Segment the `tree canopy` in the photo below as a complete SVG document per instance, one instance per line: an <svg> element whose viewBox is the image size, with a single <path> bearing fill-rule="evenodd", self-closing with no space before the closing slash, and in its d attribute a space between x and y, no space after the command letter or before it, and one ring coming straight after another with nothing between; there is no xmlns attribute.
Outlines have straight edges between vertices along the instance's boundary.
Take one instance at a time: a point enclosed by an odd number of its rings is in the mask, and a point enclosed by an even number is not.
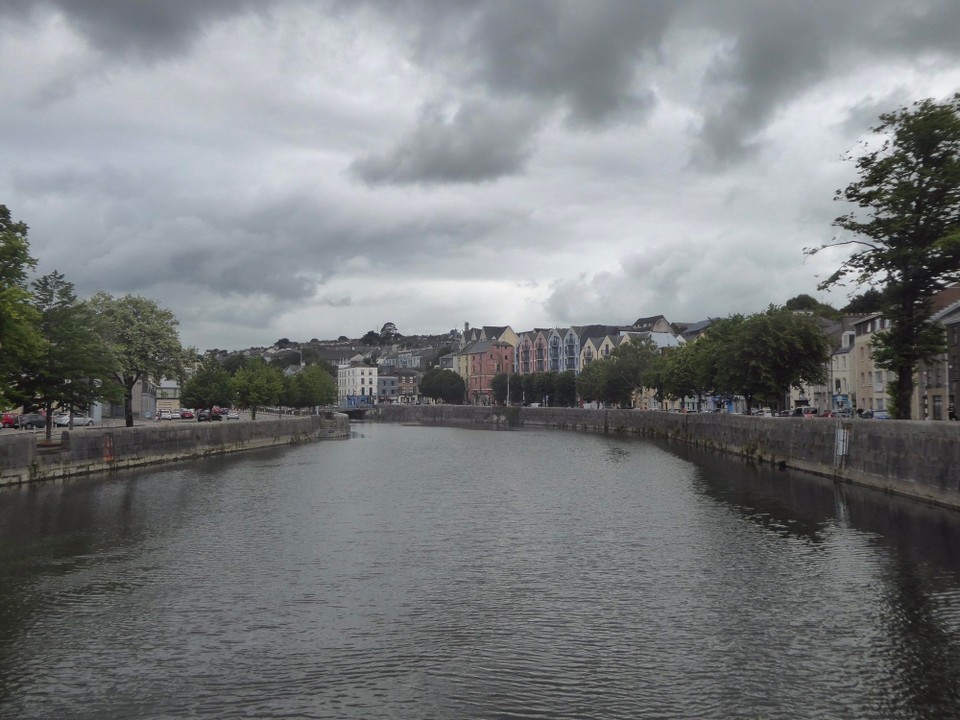
<svg viewBox="0 0 960 720"><path fill-rule="evenodd" d="M184 407L209 409L215 406L230 407L234 404L236 393L230 374L219 361L209 356L203 360L197 370L183 385L181 389L181 403Z"/></svg>
<svg viewBox="0 0 960 720"><path fill-rule="evenodd" d="M297 372L284 378L284 384L282 402L285 406L297 408L308 408L335 404L338 398L338 394L336 382L323 364L315 364L304 368Z"/></svg>
<svg viewBox="0 0 960 720"><path fill-rule="evenodd" d="M420 390L422 394L435 400L441 400L448 404L462 404L466 388L462 377L453 371L445 369L434 369L425 373L420 382Z"/></svg>
<svg viewBox="0 0 960 720"><path fill-rule="evenodd" d="M701 351L708 353L715 368L713 381L714 391L723 395L740 395L745 398L748 410L756 400L778 404L791 387L799 388L805 384L820 384L824 382L830 351L829 344L822 330L810 316L771 305L767 311L749 316L736 315L716 321L698 342L704 342L709 346Z"/></svg>
<svg viewBox="0 0 960 720"><path fill-rule="evenodd" d="M10 210L4 205L0 205L0 406L12 405L26 399L20 385L22 364L37 352L42 343L37 325L39 317L31 302L32 297L27 284L29 270L35 267L36 261L29 255L28 230L26 223L12 221Z"/></svg>
<svg viewBox="0 0 960 720"><path fill-rule="evenodd" d="M797 311L804 311L818 316L835 320L839 320L841 316L840 312L829 304L821 302L808 294L800 294L786 301L785 306L788 310Z"/></svg>
<svg viewBox="0 0 960 720"><path fill-rule="evenodd" d="M262 358L256 357L248 360L234 375L233 382L239 406L250 410L251 418L255 420L258 409L262 407L278 405L283 391L283 376L281 371L275 367L267 364Z"/></svg>
<svg viewBox="0 0 960 720"><path fill-rule="evenodd" d="M88 305L77 300L73 287L59 272L55 271L34 281L33 304L39 319L38 327L42 340L36 352L24 361L21 370L21 388L30 401L46 410L47 416L46 435L50 439L52 428L51 419L55 408L85 408L111 390L100 381L112 371L112 360L96 333L92 331L94 324L93 315Z"/></svg>
<svg viewBox="0 0 960 720"><path fill-rule="evenodd" d="M112 369L109 376L123 391L126 426L133 427L132 391L137 382L141 380L157 383L163 378L182 379L184 375L184 350L181 345L177 329L178 322L172 312L161 307L155 300L129 294L118 299L103 291L91 298L90 305L96 319L96 326L106 348L112 356Z"/></svg>
<svg viewBox="0 0 960 720"><path fill-rule="evenodd" d="M826 247L849 246L854 251L820 287L833 286L852 274L858 283L878 283L882 285L881 310L892 326L874 336L874 357L879 367L894 371L896 378L890 390L894 417L909 418L917 368L921 361L930 360L944 348L943 330L932 321L932 297L949 284L960 280L960 93L941 103L929 98L880 116L880 124L872 130L880 139L879 146L856 159L858 179L836 193L836 199L857 206L833 222L844 233L831 243L809 251L818 252Z"/></svg>

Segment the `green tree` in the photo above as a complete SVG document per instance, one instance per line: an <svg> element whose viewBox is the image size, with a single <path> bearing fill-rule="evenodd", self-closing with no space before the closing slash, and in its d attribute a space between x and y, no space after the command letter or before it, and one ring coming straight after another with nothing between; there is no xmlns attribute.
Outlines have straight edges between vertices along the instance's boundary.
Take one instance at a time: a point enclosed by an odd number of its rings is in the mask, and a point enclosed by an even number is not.
<svg viewBox="0 0 960 720"><path fill-rule="evenodd" d="M510 403L514 405L518 405L522 404L524 396L524 391L523 376L516 374L512 374L510 378L509 389L509 393Z"/></svg>
<svg viewBox="0 0 960 720"><path fill-rule="evenodd" d="M156 301L139 296L129 295L117 298L100 291L89 301L96 320L96 328L106 348L112 356L112 371L109 378L122 390L126 426L131 427L134 423L132 402L133 390L138 381L159 383L162 378L181 379L184 375L185 352L181 345L177 329L178 322L173 313L159 306Z"/></svg>
<svg viewBox="0 0 960 720"><path fill-rule="evenodd" d="M335 404L338 398L336 383L327 371L323 365L312 365L284 378L284 393L283 404L290 407L303 408Z"/></svg>
<svg viewBox="0 0 960 720"><path fill-rule="evenodd" d="M631 405L634 394L649 386L648 375L660 353L655 342L648 337L641 337L622 342L603 362L612 364L607 373L607 396L610 401L625 406Z"/></svg>
<svg viewBox="0 0 960 720"><path fill-rule="evenodd" d="M28 272L37 262L29 255L28 226L21 222L14 222L7 207L0 204L0 408L21 402L25 399L20 387L22 367L26 361L37 353L43 342L38 329L39 317L31 302L31 295L27 283Z"/></svg>
<svg viewBox="0 0 960 720"><path fill-rule="evenodd" d="M448 404L462 404L466 389L465 384L461 376L450 370L433 369L425 373L420 383L420 389L422 394L435 400L441 400Z"/></svg>
<svg viewBox="0 0 960 720"><path fill-rule="evenodd" d="M850 299L849 303L842 309L842 313L853 314L864 314L881 312L883 307L883 300L881 291L875 288L870 288L862 293Z"/></svg>
<svg viewBox="0 0 960 720"><path fill-rule="evenodd" d="M574 407L577 402L577 398L576 375L571 371L568 371L556 374L554 382L554 398L551 402L552 405L562 407Z"/></svg>
<svg viewBox="0 0 960 720"><path fill-rule="evenodd" d="M507 397L509 392L510 376L506 373L501 372L495 374L491 381L491 385L492 399L495 404L501 405L506 404Z"/></svg>
<svg viewBox="0 0 960 720"><path fill-rule="evenodd" d="M230 354L223 360L222 365L225 370L232 376L241 368L247 359L242 353L238 352Z"/></svg>
<svg viewBox="0 0 960 720"><path fill-rule="evenodd" d="M788 300L784 306L788 309L794 311L805 311L818 316L834 320L839 320L842 314L830 305L819 301L807 294L800 294Z"/></svg>
<svg viewBox="0 0 960 720"><path fill-rule="evenodd" d="M34 404L44 409L47 415L46 437L51 438L53 410L59 407L72 411L77 408L87 409L90 404L104 396L103 378L108 377L112 369L111 358L93 329L94 318L88 305L77 300L72 283L67 282L62 274L55 271L34 281L34 308L39 319L38 328L43 340L35 353L23 363L21 373L21 388Z"/></svg>
<svg viewBox="0 0 960 720"><path fill-rule="evenodd" d="M603 401L605 397L606 373L603 361L595 360L583 368L577 379L577 392L580 398L585 402Z"/></svg>
<svg viewBox="0 0 960 720"><path fill-rule="evenodd" d="M833 286L852 273L859 283L880 282L883 286L881 310L892 326L874 336L874 357L878 366L893 371L896 376L891 388L893 416L909 420L918 363L931 360L946 347L942 328L932 321L932 297L949 284L960 280L960 93L943 103L928 99L880 116L880 124L872 131L884 139L880 146L855 160L859 178L835 196L860 208L838 217L833 224L850 234L809 252L817 252L825 247L852 246L854 251L820 287Z"/></svg>
<svg viewBox="0 0 960 720"><path fill-rule="evenodd" d="M273 406L278 404L283 390L283 376L281 371L274 367L268 365L262 358L256 357L250 359L237 371L232 380L239 407L247 409L251 412L251 418L255 420L258 409L267 406Z"/></svg>
<svg viewBox="0 0 960 720"><path fill-rule="evenodd" d="M538 402L542 405L547 405L554 404L555 400L554 395L554 384L556 373L543 372L533 374L533 381L532 385L534 402Z"/></svg>
<svg viewBox="0 0 960 720"><path fill-rule="evenodd" d="M663 391L666 396L679 400L689 396L697 399L697 410L702 409L704 395L712 388L714 360L710 352L711 344L703 338L680 345L664 357L664 363L662 383Z"/></svg>
<svg viewBox="0 0 960 720"><path fill-rule="evenodd" d="M387 322L382 327L379 336L379 341L383 344L391 344L400 339L402 336L399 332L395 324L391 322Z"/></svg>
<svg viewBox="0 0 960 720"><path fill-rule="evenodd" d="M230 374L216 358L208 357L203 360L197 370L183 385L181 389L181 403L184 407L199 408L212 408L216 406L229 407L234 406L236 395Z"/></svg>
<svg viewBox="0 0 960 720"><path fill-rule="evenodd" d="M712 347L708 348L716 364L715 390L722 394L744 396L749 411L756 400L777 405L791 387L799 388L806 384L823 384L826 376L826 364L830 356L829 342L815 321L808 315L794 313L784 308L770 306L767 311L746 317L736 315L715 322L701 341L707 340Z"/></svg>

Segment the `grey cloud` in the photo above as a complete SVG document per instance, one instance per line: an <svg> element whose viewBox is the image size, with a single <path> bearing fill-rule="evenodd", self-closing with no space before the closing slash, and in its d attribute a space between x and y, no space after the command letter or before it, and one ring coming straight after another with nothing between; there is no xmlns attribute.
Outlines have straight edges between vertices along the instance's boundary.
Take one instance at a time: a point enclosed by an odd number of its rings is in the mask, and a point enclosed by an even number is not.
<svg viewBox="0 0 960 720"><path fill-rule="evenodd" d="M597 126L611 120L642 118L654 103L653 93L647 87L636 92L633 87L643 55L656 53L673 11L667 4L607 2L543 2L535 3L493 4L476 25L470 39L470 47L479 50L477 76L496 90L564 100L569 109L568 118L574 125Z"/></svg>
<svg viewBox="0 0 960 720"><path fill-rule="evenodd" d="M353 303L352 298L349 296L333 297L327 296L318 297L318 302L323 305L334 308L350 307Z"/></svg>
<svg viewBox="0 0 960 720"><path fill-rule="evenodd" d="M41 197L100 194L114 199L134 197L146 190L145 179L135 172L112 165L104 165L96 168L81 168L73 166L41 170L15 171L12 175L13 185L16 190L34 197Z"/></svg>
<svg viewBox="0 0 960 720"><path fill-rule="evenodd" d="M534 99L546 104L545 111L557 103L565 105L567 118L572 125L596 127L611 121L643 119L655 99L649 87L635 88L642 60L658 55L661 39L675 11L673 3L628 3L612 1L577 2L573 1L535 0L518 3L400 3L390 11L417 25L415 55L424 66L442 65L448 72L491 93Z"/></svg>
<svg viewBox="0 0 960 720"><path fill-rule="evenodd" d="M535 118L520 108L470 101L459 106L450 118L436 104L425 107L415 128L386 154L372 155L356 160L350 168L354 175L370 185L450 182L475 183L492 180L519 172L530 153L530 135Z"/></svg>
<svg viewBox="0 0 960 720"><path fill-rule="evenodd" d="M960 54L960 40L953 30L960 25L960 5L939 0L906 4L897 0L877 0L867 3L839 3L829 0L801 3L742 2L738 3L704 3L691 16L724 33L731 44L704 77L703 121L700 133L706 152L700 159L720 165L741 160L756 150L757 136L778 111L804 91L834 72L868 66L884 58L898 57L920 61L920 53L943 53L956 57Z"/></svg>
<svg viewBox="0 0 960 720"><path fill-rule="evenodd" d="M94 46L108 55L120 55L149 61L173 56L186 50L195 39L201 35L208 24L255 9L262 11L274 4L273 0L183 0L141 1L119 0L44 0L40 2L25 0L8 1L0 14L26 16L30 13L53 9L62 13L66 20Z"/></svg>

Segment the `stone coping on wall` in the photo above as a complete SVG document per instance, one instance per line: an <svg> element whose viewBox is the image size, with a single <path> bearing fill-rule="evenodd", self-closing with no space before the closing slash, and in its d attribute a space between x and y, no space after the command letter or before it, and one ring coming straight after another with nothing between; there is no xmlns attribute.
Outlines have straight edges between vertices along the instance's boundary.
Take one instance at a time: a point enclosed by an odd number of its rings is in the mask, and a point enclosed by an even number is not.
<svg viewBox="0 0 960 720"><path fill-rule="evenodd" d="M293 417L252 421L211 423L147 424L130 427L85 428L63 432L59 443L48 445L37 441L35 434L23 433L0 438L0 485L14 484L120 470L162 463L326 439L342 439L350 436L349 417L340 413L329 413L325 415Z"/></svg>

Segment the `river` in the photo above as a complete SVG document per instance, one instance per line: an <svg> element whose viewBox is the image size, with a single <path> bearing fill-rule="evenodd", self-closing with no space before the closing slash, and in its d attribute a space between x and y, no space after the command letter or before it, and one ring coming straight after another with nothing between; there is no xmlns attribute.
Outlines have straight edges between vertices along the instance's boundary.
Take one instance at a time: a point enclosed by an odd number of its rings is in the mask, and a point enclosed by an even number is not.
<svg viewBox="0 0 960 720"><path fill-rule="evenodd" d="M0 718L408 718L412 719L519 718L960 718L960 514L797 473L761 468L727 457L645 440L543 429L488 430L357 423L352 438L175 465L135 473L0 489Z"/></svg>

